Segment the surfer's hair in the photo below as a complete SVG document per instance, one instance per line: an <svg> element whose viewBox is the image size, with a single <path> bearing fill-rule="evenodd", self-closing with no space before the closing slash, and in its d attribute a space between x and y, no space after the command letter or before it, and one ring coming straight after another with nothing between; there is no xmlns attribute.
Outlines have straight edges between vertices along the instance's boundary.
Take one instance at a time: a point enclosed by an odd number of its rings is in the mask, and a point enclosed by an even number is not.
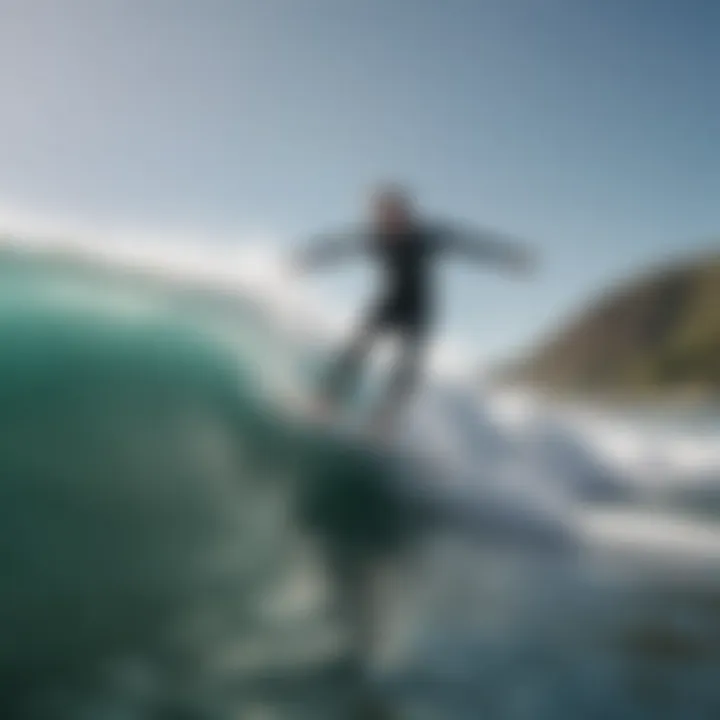
<svg viewBox="0 0 720 720"><path fill-rule="evenodd" d="M399 183L391 182L387 182L375 186L372 191L371 198L373 202L380 202L399 205L408 208L414 207L414 197L408 188Z"/></svg>

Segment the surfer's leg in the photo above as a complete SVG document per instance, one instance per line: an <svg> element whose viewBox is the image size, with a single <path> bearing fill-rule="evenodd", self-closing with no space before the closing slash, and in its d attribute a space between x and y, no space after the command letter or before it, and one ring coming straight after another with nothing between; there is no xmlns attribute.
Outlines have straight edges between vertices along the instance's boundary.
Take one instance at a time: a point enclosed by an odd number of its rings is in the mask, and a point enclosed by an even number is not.
<svg viewBox="0 0 720 720"><path fill-rule="evenodd" d="M320 394L323 402L331 405L351 391L358 381L364 364L380 329L379 325L374 316L362 323L332 363L328 372L322 382Z"/></svg>
<svg viewBox="0 0 720 720"><path fill-rule="evenodd" d="M391 370L386 392L383 401L380 406L377 419L380 427L384 429L392 428L398 415L404 408L416 389L420 381L424 346L424 335L419 328L408 326L399 329L401 344L400 352Z"/></svg>

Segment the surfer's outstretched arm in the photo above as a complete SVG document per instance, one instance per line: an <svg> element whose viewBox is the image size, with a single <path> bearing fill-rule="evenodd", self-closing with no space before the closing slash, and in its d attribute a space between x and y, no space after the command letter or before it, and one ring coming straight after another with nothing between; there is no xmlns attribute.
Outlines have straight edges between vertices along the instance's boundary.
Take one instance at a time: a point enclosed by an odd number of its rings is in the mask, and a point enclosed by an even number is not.
<svg viewBox="0 0 720 720"><path fill-rule="evenodd" d="M535 254L531 249L514 238L492 230L466 228L462 226L443 225L438 231L438 236L443 247L452 252L456 252L474 261L493 264L524 274L531 272L536 264Z"/></svg>
<svg viewBox="0 0 720 720"><path fill-rule="evenodd" d="M294 263L300 270L309 270L319 268L361 255L366 251L368 243L368 232L358 228L352 228L342 231L320 234L310 238L309 242L294 255Z"/></svg>

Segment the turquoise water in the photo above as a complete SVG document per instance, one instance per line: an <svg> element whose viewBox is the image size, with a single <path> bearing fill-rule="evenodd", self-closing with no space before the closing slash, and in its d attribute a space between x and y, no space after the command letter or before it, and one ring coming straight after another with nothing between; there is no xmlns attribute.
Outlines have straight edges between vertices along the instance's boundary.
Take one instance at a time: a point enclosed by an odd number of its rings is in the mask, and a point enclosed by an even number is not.
<svg viewBox="0 0 720 720"><path fill-rule="evenodd" d="M537 509L533 498L547 498L562 466L545 467L540 455L525 457L466 390L427 409L433 428L416 450L430 451L443 431L468 443L414 464L296 420L289 396L309 394L322 352L289 336L251 292L229 295L208 287L73 258L2 251L0 259L0 560L5 589L0 599L0 670L2 717L56 720L129 718L344 718L372 695L396 716L418 718L710 718L720 716L720 600L713 525L694 546L668 540L659 552L650 540L623 546L613 528L591 535L585 518L596 511L564 497L541 522L557 525L567 543L542 545L527 529ZM378 575L377 617L383 628L367 681L360 685L346 662L346 624L336 611L337 592L325 558L336 542L365 543L370 536L376 556L390 560ZM425 506L404 488L409 479L417 487L429 476L440 485L432 504L438 508L461 479L491 489L476 506L474 494L459 495L443 524L419 511ZM612 509L630 517L661 522L639 496L618 497ZM575 461L571 478L581 484L585 470Z"/></svg>

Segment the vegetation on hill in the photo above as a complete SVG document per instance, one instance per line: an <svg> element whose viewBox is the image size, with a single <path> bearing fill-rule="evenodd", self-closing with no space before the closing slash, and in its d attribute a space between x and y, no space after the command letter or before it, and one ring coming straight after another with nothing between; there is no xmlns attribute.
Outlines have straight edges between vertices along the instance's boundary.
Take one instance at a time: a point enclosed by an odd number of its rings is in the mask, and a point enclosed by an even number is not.
<svg viewBox="0 0 720 720"><path fill-rule="evenodd" d="M506 377L557 389L587 391L614 391L692 390L716 392L720 390L720 253L694 262L663 269L625 284L606 294L597 302L525 358L502 373Z"/></svg>

